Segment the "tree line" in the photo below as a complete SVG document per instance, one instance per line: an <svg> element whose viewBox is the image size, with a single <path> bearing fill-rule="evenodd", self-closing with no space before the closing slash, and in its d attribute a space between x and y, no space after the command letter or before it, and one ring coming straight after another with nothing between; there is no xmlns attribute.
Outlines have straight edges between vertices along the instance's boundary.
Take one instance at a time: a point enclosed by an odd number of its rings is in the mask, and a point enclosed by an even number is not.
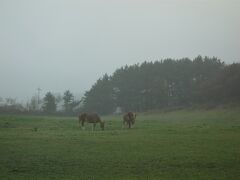
<svg viewBox="0 0 240 180"><path fill-rule="evenodd" d="M240 63L235 63L227 65L222 61L215 57L205 57L199 56L191 60L190 58L174 59L168 59L152 62L144 62L140 64L128 65L122 67L118 69L111 75L106 74L97 80L88 91L86 91L82 99L76 99L72 93L68 90L61 95L50 92L46 93L43 100L36 96L32 96L31 101L24 106L13 99L7 98L4 105L1 105L2 100L0 97L0 113L19 113L42 114L75 115L81 112L95 112L101 114L109 114L113 113L118 109L125 111L131 111L142 112L156 110L160 110L164 108L187 107L195 105L210 104L216 105L230 103L240 103ZM57 109L61 105L61 110Z"/></svg>
<svg viewBox="0 0 240 180"><path fill-rule="evenodd" d="M165 59L160 61L150 62L146 62L129 66L127 65L118 69L110 76L106 74L99 78L89 91L84 94L83 101L83 111L90 111L97 112L101 114L106 114L113 113L118 106L124 111L132 110L133 111L142 112L152 110L157 110L168 107L185 107L194 105L207 103L218 104L233 102L240 103L240 64L238 63L227 65L219 59L215 57L206 57L198 56L192 60L188 58L176 59Z"/></svg>
<svg viewBox="0 0 240 180"><path fill-rule="evenodd" d="M42 99L37 96L33 96L30 101L31 102L27 102L25 106L22 104L17 102L16 99L10 98L6 98L5 101L1 98L0 99L0 103L2 104L0 107L0 113L13 113L20 114L18 113L27 114L38 114L40 115L45 114L50 115L48 114L57 115L74 115L78 113L79 111L80 100L78 100L74 97L73 93L70 92L70 90L66 90L63 94L64 95L56 94L49 92L48 91Z"/></svg>

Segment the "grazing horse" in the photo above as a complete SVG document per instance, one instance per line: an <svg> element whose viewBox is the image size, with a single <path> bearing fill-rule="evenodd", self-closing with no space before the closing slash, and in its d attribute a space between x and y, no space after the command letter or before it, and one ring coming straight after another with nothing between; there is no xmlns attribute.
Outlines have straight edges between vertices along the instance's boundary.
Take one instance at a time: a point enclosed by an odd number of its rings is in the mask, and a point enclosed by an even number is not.
<svg viewBox="0 0 240 180"><path fill-rule="evenodd" d="M100 126L103 131L104 129L104 121L102 121L98 114L94 113L84 113L80 114L78 118L79 118L79 126L81 123L81 127L84 128L84 124L85 122L90 123L94 124L93 125L92 130L95 130L96 123L100 123Z"/></svg>
<svg viewBox="0 0 240 180"><path fill-rule="evenodd" d="M123 128L127 122L128 128L131 128L132 125L134 125L136 117L136 113L131 112L127 112L129 113L124 114L123 119Z"/></svg>

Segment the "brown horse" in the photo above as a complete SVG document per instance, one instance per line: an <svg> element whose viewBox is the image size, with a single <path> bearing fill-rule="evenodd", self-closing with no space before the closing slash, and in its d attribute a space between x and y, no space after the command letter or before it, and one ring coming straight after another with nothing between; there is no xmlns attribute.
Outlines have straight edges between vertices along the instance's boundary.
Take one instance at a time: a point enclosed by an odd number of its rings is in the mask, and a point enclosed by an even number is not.
<svg viewBox="0 0 240 180"><path fill-rule="evenodd" d="M96 123L100 123L100 126L103 131L104 129L104 121L102 121L98 114L94 113L84 113L80 114L78 118L79 118L79 126L81 123L81 127L84 128L84 124L85 122L90 123L94 124L93 125L92 130L95 130Z"/></svg>
<svg viewBox="0 0 240 180"><path fill-rule="evenodd" d="M136 117L136 113L131 112L127 112L129 113L124 114L123 119L123 128L127 122L128 128L132 128L130 127L135 124Z"/></svg>

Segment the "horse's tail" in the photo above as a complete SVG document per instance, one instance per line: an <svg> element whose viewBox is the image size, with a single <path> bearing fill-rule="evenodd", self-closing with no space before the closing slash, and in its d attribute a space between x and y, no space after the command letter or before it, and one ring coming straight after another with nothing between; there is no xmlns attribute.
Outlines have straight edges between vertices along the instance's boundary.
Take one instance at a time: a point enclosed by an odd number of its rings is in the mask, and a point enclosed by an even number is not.
<svg viewBox="0 0 240 180"><path fill-rule="evenodd" d="M85 120L85 119L87 115L86 113L83 113L78 116L79 122L79 126L81 124L83 128Z"/></svg>

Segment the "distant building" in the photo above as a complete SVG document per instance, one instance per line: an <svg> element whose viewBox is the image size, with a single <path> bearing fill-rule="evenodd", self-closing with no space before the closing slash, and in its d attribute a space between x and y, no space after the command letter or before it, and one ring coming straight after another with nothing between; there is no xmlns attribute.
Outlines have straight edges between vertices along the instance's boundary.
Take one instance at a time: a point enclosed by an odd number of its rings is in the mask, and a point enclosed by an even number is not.
<svg viewBox="0 0 240 180"><path fill-rule="evenodd" d="M118 106L115 111L114 114L121 114L122 112L122 108Z"/></svg>

